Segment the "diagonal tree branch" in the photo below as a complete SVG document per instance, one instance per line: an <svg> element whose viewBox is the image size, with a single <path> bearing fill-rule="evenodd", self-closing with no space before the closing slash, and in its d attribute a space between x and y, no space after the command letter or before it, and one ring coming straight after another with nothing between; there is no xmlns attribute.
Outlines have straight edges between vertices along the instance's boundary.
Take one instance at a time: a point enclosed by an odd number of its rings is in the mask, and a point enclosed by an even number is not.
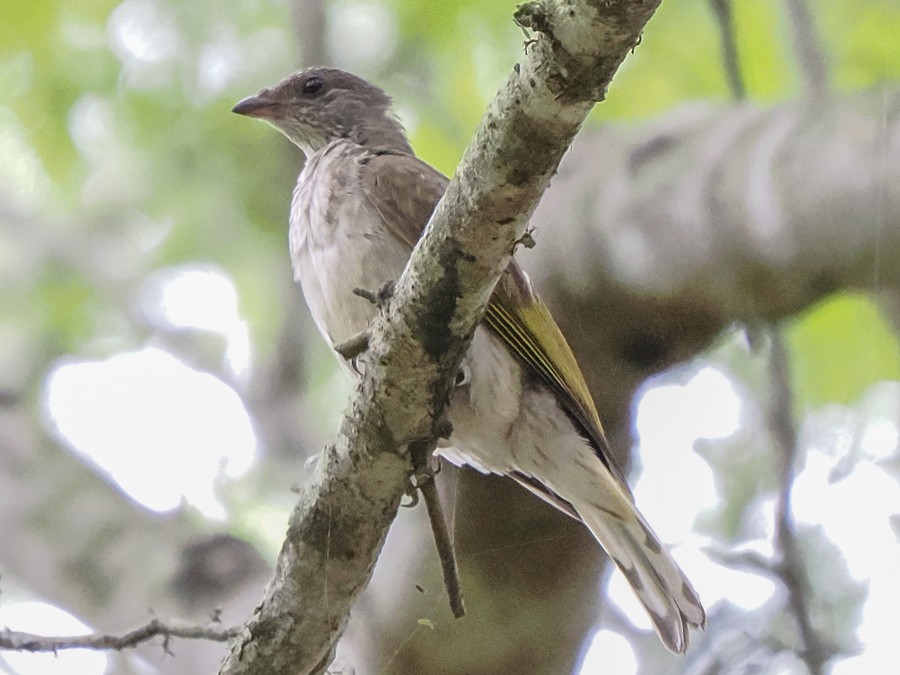
<svg viewBox="0 0 900 675"><path fill-rule="evenodd" d="M524 4L515 15L520 25L536 32L525 54L490 107L396 289L396 293L374 323L365 372L335 441L325 451L315 481L294 511L273 581L220 672L229 674L322 672L332 659L335 643L345 628L353 602L368 581L407 482L411 465L406 446L426 438L432 449L442 431L443 408L453 378L493 288L561 158L595 102L603 99L608 83L660 2L605 1Z"/></svg>

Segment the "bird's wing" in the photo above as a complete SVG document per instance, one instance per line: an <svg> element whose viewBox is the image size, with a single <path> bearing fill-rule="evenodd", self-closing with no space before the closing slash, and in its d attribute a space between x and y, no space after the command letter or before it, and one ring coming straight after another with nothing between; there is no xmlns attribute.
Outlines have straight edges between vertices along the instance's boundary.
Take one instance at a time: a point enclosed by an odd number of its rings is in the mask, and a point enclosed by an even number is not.
<svg viewBox="0 0 900 675"><path fill-rule="evenodd" d="M386 153L370 155L363 163L360 177L366 196L378 212L388 229L411 249L416 245L434 209L447 187L448 179L429 165L412 155Z"/></svg>
<svg viewBox="0 0 900 675"><path fill-rule="evenodd" d="M574 355L547 307L534 290L528 277L514 260L502 276L493 294L485 315L485 322L510 348L513 353L533 370L554 392L565 409L590 440L600 460L621 485L626 495L632 496L624 477L613 457L591 395Z"/></svg>
<svg viewBox="0 0 900 675"><path fill-rule="evenodd" d="M533 289L529 279L516 262L512 261L498 283L486 311L485 323L507 346L514 355L534 372L553 390L563 407L591 442L600 460L623 487L625 494L631 494L626 482L612 455L589 390L572 352L546 306ZM424 162L411 155L384 154L371 156L363 165L361 179L368 198L391 231L411 248L415 246L435 207L446 189L448 179Z"/></svg>

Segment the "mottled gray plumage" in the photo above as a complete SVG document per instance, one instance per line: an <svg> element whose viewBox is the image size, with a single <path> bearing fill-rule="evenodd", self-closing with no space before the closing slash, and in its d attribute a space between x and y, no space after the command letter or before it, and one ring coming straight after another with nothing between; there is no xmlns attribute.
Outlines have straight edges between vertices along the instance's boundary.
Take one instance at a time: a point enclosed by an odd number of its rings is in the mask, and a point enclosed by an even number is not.
<svg viewBox="0 0 900 675"><path fill-rule="evenodd" d="M587 387L567 344L523 271L513 262L494 291L483 326L478 328L463 366L464 378L452 393L449 412L454 434L437 453L455 463L510 476L543 499L584 522L629 581L667 647L679 653L687 648L690 628L705 625L705 614L692 586L633 504L633 497L614 462ZM382 90L349 73L329 68L309 68L235 105L234 112L266 119L308 155L292 200L289 241L294 272L321 333L334 346L365 329L376 311L371 303L353 294L353 288L376 289L400 276L413 248L447 184L446 178L414 156L401 125L392 113L390 99Z"/></svg>

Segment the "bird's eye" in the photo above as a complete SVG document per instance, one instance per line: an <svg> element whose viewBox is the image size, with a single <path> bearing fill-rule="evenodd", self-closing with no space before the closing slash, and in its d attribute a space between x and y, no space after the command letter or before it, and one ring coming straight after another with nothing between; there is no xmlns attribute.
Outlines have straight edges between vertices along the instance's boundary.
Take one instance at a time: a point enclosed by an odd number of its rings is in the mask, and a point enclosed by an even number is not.
<svg viewBox="0 0 900 675"><path fill-rule="evenodd" d="M324 79L317 76L312 76L302 86L302 93L305 95L313 95L319 93L324 87Z"/></svg>

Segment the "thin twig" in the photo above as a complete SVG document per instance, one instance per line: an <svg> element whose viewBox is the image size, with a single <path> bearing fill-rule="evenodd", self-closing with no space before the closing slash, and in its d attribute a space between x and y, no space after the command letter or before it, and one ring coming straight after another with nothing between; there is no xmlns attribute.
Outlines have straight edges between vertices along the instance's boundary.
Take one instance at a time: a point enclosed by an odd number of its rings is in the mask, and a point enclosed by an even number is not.
<svg viewBox="0 0 900 675"><path fill-rule="evenodd" d="M710 4L718 24L721 41L721 51L725 69L725 73L732 96L735 101L740 101L746 99L746 89L740 69L739 59L736 42L736 37L731 4L732 0L710 0Z"/></svg>
<svg viewBox="0 0 900 675"><path fill-rule="evenodd" d="M821 675L830 656L829 651L812 625L810 601L804 560L797 541L791 503L791 492L795 476L794 467L798 447L796 431L792 417L793 401L789 378L789 367L786 347L780 334L774 327L770 332L770 347L769 370L772 392L769 414L769 424L774 442L779 453L779 490L776 515L776 545L781 559L776 569L788 593L788 600L803 642L803 658L811 675Z"/></svg>
<svg viewBox="0 0 900 675"><path fill-rule="evenodd" d="M456 619L465 616L465 605L458 572L454 546L436 487L433 472L429 466L427 453L415 443L411 449L417 485L423 495L433 534L441 566L444 583L447 592L451 611Z"/></svg>
<svg viewBox="0 0 900 675"><path fill-rule="evenodd" d="M226 627L215 625L200 626L181 622L175 620L165 621L154 619L146 624L122 635L91 634L77 636L51 637L10 630L0 630L0 649L33 652L55 652L66 649L120 650L137 646L158 636L163 636L165 649L172 638L200 639L223 642L233 639L240 634L241 627Z"/></svg>
<svg viewBox="0 0 900 675"><path fill-rule="evenodd" d="M825 54L816 31L812 17L804 0L785 0L789 21L791 25L793 37L793 47L799 68L809 95L815 97L820 96L826 93L827 80L827 64Z"/></svg>

